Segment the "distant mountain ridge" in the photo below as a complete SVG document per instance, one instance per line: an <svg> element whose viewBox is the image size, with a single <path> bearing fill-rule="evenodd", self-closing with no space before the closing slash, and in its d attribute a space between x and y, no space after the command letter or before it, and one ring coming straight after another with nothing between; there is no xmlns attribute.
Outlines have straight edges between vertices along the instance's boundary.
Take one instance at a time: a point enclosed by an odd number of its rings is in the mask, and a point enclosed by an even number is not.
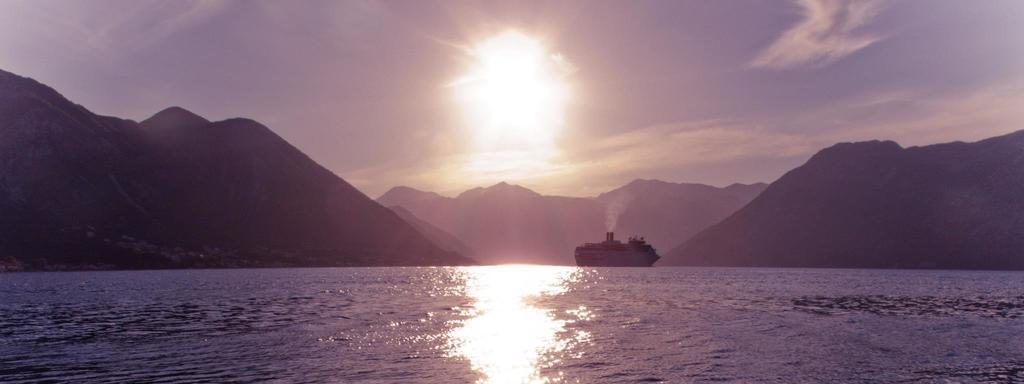
<svg viewBox="0 0 1024 384"><path fill-rule="evenodd" d="M567 197L542 195L524 187L502 182L486 188L480 187L468 190L455 197L448 197L407 187L394 187L377 199L382 205L403 207L419 218L453 235L476 251L475 258L486 263L516 263L573 264L573 248L584 242L601 240L606 229L611 225L622 239L630 235L643 235L663 252L680 243L691 235L724 218L745 204L764 188L765 184L735 184L724 189L700 184L672 183L654 180L637 180L622 187L593 198ZM615 216L615 223L610 223L610 216Z"/></svg>
<svg viewBox="0 0 1024 384"><path fill-rule="evenodd" d="M668 265L708 265L731 266L904 268L995 269L1024 269L1024 130L972 143L959 142L904 148L892 141L875 141L838 144L817 153L803 165L787 173L746 206L725 220L705 230L668 254L664 262Z"/></svg>
<svg viewBox="0 0 1024 384"><path fill-rule="evenodd" d="M624 234L643 235L647 240L660 247L660 252L664 253L705 228L722 220L751 201L768 186L764 183L744 184L737 183L721 188L702 184L688 183L674 183L657 180L649 180L639 179L619 188L601 194L595 198L607 207L622 204L617 218L608 217L606 212L606 221L614 220L614 227Z"/></svg>
<svg viewBox="0 0 1024 384"><path fill-rule="evenodd" d="M603 211L596 202L582 198L567 198L543 196L525 188L505 183L500 183L490 187L471 189L454 198L445 197L429 192L417 191L411 188L398 188L384 194L376 200L386 206L400 206L410 211L418 217L453 235L477 251L476 259L485 263L518 263L567 264L572 255L565 254L567 248L570 252L574 242L603 232Z"/></svg>
<svg viewBox="0 0 1024 384"><path fill-rule="evenodd" d="M140 123L94 114L36 81L0 70L0 267L9 269L130 268L273 266L417 265L464 264L471 261L452 252L442 250L391 211L372 200L283 140L268 128L247 118L211 122L178 106L166 109Z"/></svg>
<svg viewBox="0 0 1024 384"><path fill-rule="evenodd" d="M453 235L417 217L411 212L400 206L393 206L389 208L405 221L410 224L426 237L439 247L447 251L454 252L460 255L472 258L476 256L476 251L469 247Z"/></svg>

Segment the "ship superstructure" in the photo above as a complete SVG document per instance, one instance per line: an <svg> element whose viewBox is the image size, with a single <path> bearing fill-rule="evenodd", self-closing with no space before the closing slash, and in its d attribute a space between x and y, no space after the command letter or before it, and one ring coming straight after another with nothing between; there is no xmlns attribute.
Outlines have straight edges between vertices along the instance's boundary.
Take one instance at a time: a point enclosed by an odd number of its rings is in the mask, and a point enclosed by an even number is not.
<svg viewBox="0 0 1024 384"><path fill-rule="evenodd" d="M632 267L648 267L661 258L657 255L656 250L641 237L630 237L626 243L614 239L614 232L607 232L605 241L598 243L589 243L579 246L575 249L575 259L578 266Z"/></svg>

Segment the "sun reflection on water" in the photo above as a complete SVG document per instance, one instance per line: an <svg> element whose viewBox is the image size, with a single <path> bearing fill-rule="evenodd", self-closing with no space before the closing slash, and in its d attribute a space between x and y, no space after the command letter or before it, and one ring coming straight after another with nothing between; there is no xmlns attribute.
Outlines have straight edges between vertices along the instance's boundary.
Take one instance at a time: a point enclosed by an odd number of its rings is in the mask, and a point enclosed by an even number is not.
<svg viewBox="0 0 1024 384"><path fill-rule="evenodd" d="M545 355L564 350L572 343L579 342L588 335L581 333L571 336L565 335L565 326L568 320L555 319L554 311L537 307L533 301L539 297L563 294L576 278L577 268L518 265L510 266L468 267L460 270L464 274L466 295L475 301L472 307L463 311L467 319L449 334L452 355L468 359L473 369L483 374L480 383L496 384L503 383L546 383L560 381L560 377L543 377L539 369L555 362Z"/></svg>

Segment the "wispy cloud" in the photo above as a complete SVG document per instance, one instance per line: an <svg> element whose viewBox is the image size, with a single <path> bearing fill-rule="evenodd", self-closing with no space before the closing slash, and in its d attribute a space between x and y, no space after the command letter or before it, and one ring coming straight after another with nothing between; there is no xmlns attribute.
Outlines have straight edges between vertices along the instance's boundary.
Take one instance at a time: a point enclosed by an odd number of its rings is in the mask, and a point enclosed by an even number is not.
<svg viewBox="0 0 1024 384"><path fill-rule="evenodd" d="M25 50L31 53L32 46L46 45L50 50L62 52L73 52L92 60L99 56L108 61L111 55L120 55L127 51L149 49L154 44L177 33L194 27L222 13L231 3L227 1L203 0L191 0L155 3L119 0L105 2L100 4L51 0L40 0L28 2L11 2L5 5L5 12L0 14L0 47L27 46Z"/></svg>
<svg viewBox="0 0 1024 384"><path fill-rule="evenodd" d="M791 120L789 125L804 126L816 125L828 134L818 135L827 141L849 141L875 139L892 139L904 145L925 145L934 143L954 141L973 141L1004 134L1024 129L1024 110L1019 107L1024 104L1024 77L1006 79L1000 83L974 89L936 95L908 90L866 97L862 100L848 100L836 103L833 107L803 115L800 120Z"/></svg>
<svg viewBox="0 0 1024 384"><path fill-rule="evenodd" d="M729 119L675 122L644 127L606 136L575 137L556 161L559 166L548 173L534 173L507 178L467 177L464 165L470 154L454 153L420 159L413 165L403 162L382 164L341 174L350 182L375 194L381 193L401 179L401 184L452 195L472 187L487 185L504 180L515 182L548 194L590 196L612 189L636 178L658 177L673 181L709 182L713 183L770 181L818 151L835 143L877 139L894 140L905 146L920 145L959 140L972 141L1024 129L1024 111L1019 108L1024 99L1024 81L1011 81L1004 84L949 95L930 95L910 90L883 93L842 100L818 110L759 120ZM734 167L750 168L766 163L767 176L757 176L757 172L736 177ZM731 174L710 180L705 177L728 170Z"/></svg>
<svg viewBox="0 0 1024 384"><path fill-rule="evenodd" d="M603 138L594 138L589 145L573 148L566 161L576 165L575 172L584 180L614 179L613 184L626 179L655 174L663 170L681 170L712 167L757 159L778 159L811 154L823 144L812 137L789 133L753 122L728 120L708 120L654 125Z"/></svg>
<svg viewBox="0 0 1024 384"><path fill-rule="evenodd" d="M156 7L149 4L134 5L126 10L123 14L107 16L101 15L90 21L106 20L104 23L91 25L92 33L88 35L86 40L92 49L122 49L126 48L139 49L149 48L155 43L181 31L194 27L222 13L230 3L226 1L202 0L191 0L162 4Z"/></svg>
<svg viewBox="0 0 1024 384"><path fill-rule="evenodd" d="M864 32L859 30L874 19L882 9L882 4L876 0L796 0L796 4L801 8L803 19L795 25L781 34L778 39L761 52L751 61L750 66L755 68L786 69L801 67L821 67L826 66L882 40L881 36Z"/></svg>
<svg viewBox="0 0 1024 384"><path fill-rule="evenodd" d="M663 124L638 129L597 140L594 145L578 148L584 152L575 154L582 158L598 158L608 162L616 163L615 169L652 166L712 164L762 156L789 156L805 153L815 148L801 136L770 131L753 123L735 121L711 120L704 121Z"/></svg>
<svg viewBox="0 0 1024 384"><path fill-rule="evenodd" d="M511 181L549 194L581 196L595 195L621 185L631 179L653 176L664 170L690 170L720 167L745 161L775 159L808 156L827 143L811 137L774 131L753 123L722 120L706 120L660 124L602 137L578 137L571 141L582 144L569 146L542 171L529 169L519 174L469 174L465 171L467 162L474 161L473 153L453 153L422 159L413 166L400 162L381 164L345 173L341 175L354 184L378 194L390 187L389 181L402 180L407 185L448 195L454 195L468 188L493 184L500 181ZM763 181L759 180L729 180L734 181Z"/></svg>

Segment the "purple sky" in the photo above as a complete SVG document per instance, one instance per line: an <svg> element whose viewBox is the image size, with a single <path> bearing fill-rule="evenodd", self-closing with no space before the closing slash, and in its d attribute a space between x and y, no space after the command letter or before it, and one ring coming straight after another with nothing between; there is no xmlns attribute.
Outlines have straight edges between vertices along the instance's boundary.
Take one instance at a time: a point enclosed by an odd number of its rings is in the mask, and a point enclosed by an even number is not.
<svg viewBox="0 0 1024 384"><path fill-rule="evenodd" d="M892 139L906 145L978 139L1024 128L1024 1L690 1L456 2L398 1L294 2L82 1L5 1L0 16L0 68L40 80L96 112L141 120L167 106L179 105L212 119L242 116L258 119L315 159L373 197L398 184L449 193L505 179L550 194L592 195L639 178L724 184L773 180L823 147L841 141ZM464 48L513 28L538 39L577 69L568 78L573 94L555 143L559 152L549 173L472 175L459 164L467 153L467 128L447 86L467 68Z"/></svg>

